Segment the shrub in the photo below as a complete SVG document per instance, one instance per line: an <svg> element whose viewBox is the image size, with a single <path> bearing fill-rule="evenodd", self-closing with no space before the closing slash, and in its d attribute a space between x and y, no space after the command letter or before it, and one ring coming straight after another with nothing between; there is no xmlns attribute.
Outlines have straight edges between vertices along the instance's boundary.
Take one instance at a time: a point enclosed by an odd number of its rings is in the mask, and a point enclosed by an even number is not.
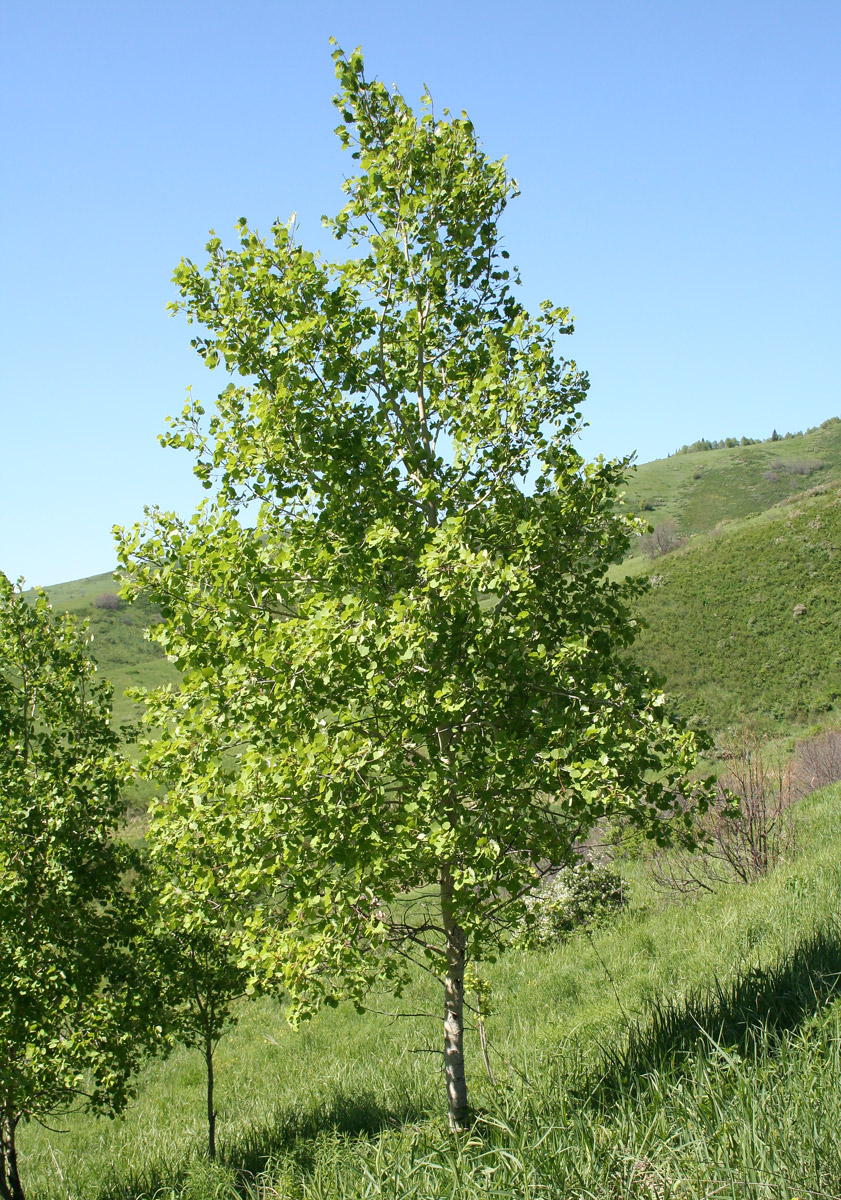
<svg viewBox="0 0 841 1200"><path fill-rule="evenodd" d="M679 535L675 522L670 519L658 525L648 534L642 536L640 540L640 548L647 557L653 560L681 547L685 540Z"/></svg>
<svg viewBox="0 0 841 1200"><path fill-rule="evenodd" d="M808 477L817 472L824 469L827 465L825 461L817 459L791 460L786 461L777 458L764 473L765 479L772 482L778 481L781 474L796 475Z"/></svg>
<svg viewBox="0 0 841 1200"><path fill-rule="evenodd" d="M841 781L841 730L831 730L798 743L795 751L793 773L795 790L798 797L833 783Z"/></svg>
<svg viewBox="0 0 841 1200"><path fill-rule="evenodd" d="M791 772L787 763L769 763L762 740L754 733L744 731L723 751L730 763L719 782L717 801L711 811L714 854L741 882L749 882L760 877L795 848L795 831L791 815L793 799ZM739 811L731 810L734 798Z"/></svg>
<svg viewBox="0 0 841 1200"><path fill-rule="evenodd" d="M539 887L526 901L526 912L515 939L517 944L528 947L543 947L555 945L569 937L577 929L602 923L623 908L628 901L621 876L615 868L607 864L595 865L588 862L580 862L572 866L564 866L545 878Z"/></svg>
<svg viewBox="0 0 841 1200"><path fill-rule="evenodd" d="M770 760L763 739L746 728L719 747L719 757L726 765L719 778L715 794L706 814L696 826L692 841L670 853L660 853L655 857L654 875L660 885L682 891L712 890L716 883L730 881L750 883L762 877L780 861L791 856L796 850L796 833L791 807L799 794L794 787L790 765L780 760Z"/></svg>
<svg viewBox="0 0 841 1200"><path fill-rule="evenodd" d="M93 606L99 609L112 611L119 609L121 602L119 596L112 592L104 592L95 597L92 602Z"/></svg>

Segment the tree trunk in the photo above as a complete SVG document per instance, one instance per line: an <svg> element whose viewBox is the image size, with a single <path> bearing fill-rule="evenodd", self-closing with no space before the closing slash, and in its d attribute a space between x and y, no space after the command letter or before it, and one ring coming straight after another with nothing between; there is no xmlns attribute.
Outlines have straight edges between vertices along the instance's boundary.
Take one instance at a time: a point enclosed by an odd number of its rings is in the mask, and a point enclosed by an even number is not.
<svg viewBox="0 0 841 1200"><path fill-rule="evenodd" d="M5 1140L0 1143L0 1200L12 1200L12 1196L9 1189L6 1165Z"/></svg>
<svg viewBox="0 0 841 1200"><path fill-rule="evenodd" d="M443 922L446 936L446 972L444 980L444 1064L450 1129L454 1132L465 1130L469 1124L469 1111L464 1057L463 1034L464 979L466 950L464 933L455 917L453 902L453 881L449 865L445 864L441 872L441 898Z"/></svg>
<svg viewBox="0 0 841 1200"><path fill-rule="evenodd" d="M7 1106L2 1119L2 1128L0 1132L0 1196L5 1200L25 1200L25 1195L19 1178L16 1149L16 1137L17 1119Z"/></svg>
<svg viewBox="0 0 841 1200"><path fill-rule="evenodd" d="M214 1107L213 1043L209 1035L205 1040L205 1047L204 1051L206 1065L208 1138L208 1155L211 1161L216 1159L216 1115Z"/></svg>

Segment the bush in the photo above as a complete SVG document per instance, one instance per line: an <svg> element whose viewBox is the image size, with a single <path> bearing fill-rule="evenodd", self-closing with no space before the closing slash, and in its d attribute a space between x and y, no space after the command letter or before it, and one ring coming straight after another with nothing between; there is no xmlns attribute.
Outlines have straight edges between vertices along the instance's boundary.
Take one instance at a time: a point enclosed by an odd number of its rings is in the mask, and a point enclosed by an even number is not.
<svg viewBox="0 0 841 1200"><path fill-rule="evenodd" d="M782 474L803 476L808 477L826 467L827 463L820 459L792 460L787 461L776 459L764 473L764 478L771 482L777 481Z"/></svg>
<svg viewBox="0 0 841 1200"><path fill-rule="evenodd" d="M104 592L95 597L92 602L93 606L99 609L112 611L119 609L121 602L117 594L110 592Z"/></svg>
<svg viewBox="0 0 841 1200"><path fill-rule="evenodd" d="M652 560L667 554L683 545L685 540L679 535L675 522L671 520L667 520L656 526L651 533L644 535L640 538L640 546L642 553Z"/></svg>
<svg viewBox="0 0 841 1200"><path fill-rule="evenodd" d="M517 944L526 947L545 947L555 945L569 937L577 929L602 923L621 910L628 903L621 875L611 866L581 862L571 866L561 867L546 878L535 892L526 899L526 912L515 939Z"/></svg>
<svg viewBox="0 0 841 1200"><path fill-rule="evenodd" d="M719 758L726 764L719 777L715 794L707 812L697 824L691 839L675 851L656 854L653 876L660 885L682 891L713 890L717 883L735 881L748 884L767 874L779 861L791 858L796 850L796 832L792 809L798 793L794 786L790 764L769 756L765 742L751 730L745 728L720 747Z"/></svg>
<svg viewBox="0 0 841 1200"><path fill-rule="evenodd" d="M831 730L798 743L795 751L793 772L795 790L798 796L806 795L810 792L837 782L841 781L841 730Z"/></svg>

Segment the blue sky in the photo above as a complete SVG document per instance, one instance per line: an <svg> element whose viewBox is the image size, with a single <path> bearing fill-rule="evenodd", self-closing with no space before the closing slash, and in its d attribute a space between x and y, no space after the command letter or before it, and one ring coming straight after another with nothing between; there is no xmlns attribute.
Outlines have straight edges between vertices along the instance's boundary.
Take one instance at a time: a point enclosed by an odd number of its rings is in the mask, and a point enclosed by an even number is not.
<svg viewBox="0 0 841 1200"><path fill-rule="evenodd" d="M591 374L584 454L661 456L694 439L805 428L841 412L841 236L838 229L841 192L841 4L647 1L396 3L293 4L271 0L145 0L141 4L6 0L2 13L2 289L0 303L3 504L0 510L0 570L43 585L108 570L115 562L110 527L138 520L146 503L190 512L198 496L186 454L159 449L156 437L191 385L208 400L225 381L200 368L183 319L166 317L172 271L182 254L201 261L208 228L229 239L239 215L262 228L297 211L303 241L327 248L319 216L341 206L340 182L350 165L333 134L331 34L348 50L361 43L369 69L415 101L427 83L438 107L468 110L489 154L504 155L523 192L504 218L507 246L521 270L529 304L548 296L577 314L576 335L561 347Z"/></svg>

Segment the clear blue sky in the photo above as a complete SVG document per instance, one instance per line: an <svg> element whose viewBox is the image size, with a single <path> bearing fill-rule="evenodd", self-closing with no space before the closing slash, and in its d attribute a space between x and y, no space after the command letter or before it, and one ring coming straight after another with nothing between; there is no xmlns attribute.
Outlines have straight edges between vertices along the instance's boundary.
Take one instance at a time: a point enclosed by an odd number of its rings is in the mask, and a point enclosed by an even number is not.
<svg viewBox="0 0 841 1200"><path fill-rule="evenodd" d="M761 435L813 425L841 411L841 238L838 231L841 194L841 4L679 0L389 2L293 4L272 0L145 0L141 3L7 0L2 9L2 313L0 570L43 585L108 570L114 562L110 526L140 519L144 503L191 511L197 495L187 455L158 448L165 415L181 409L187 384L209 400L224 381L199 367L184 320L165 316L172 270L182 254L200 260L209 227L228 239L240 214L261 227L297 211L304 241L324 246L319 217L340 207L340 181L350 165L333 137L331 34L348 50L361 43L368 69L416 100L426 82L439 106L468 110L489 154L506 155L523 192L506 217L506 239L531 304L546 296L573 308L578 330L563 346L592 376L583 452L656 458L700 436Z"/></svg>

